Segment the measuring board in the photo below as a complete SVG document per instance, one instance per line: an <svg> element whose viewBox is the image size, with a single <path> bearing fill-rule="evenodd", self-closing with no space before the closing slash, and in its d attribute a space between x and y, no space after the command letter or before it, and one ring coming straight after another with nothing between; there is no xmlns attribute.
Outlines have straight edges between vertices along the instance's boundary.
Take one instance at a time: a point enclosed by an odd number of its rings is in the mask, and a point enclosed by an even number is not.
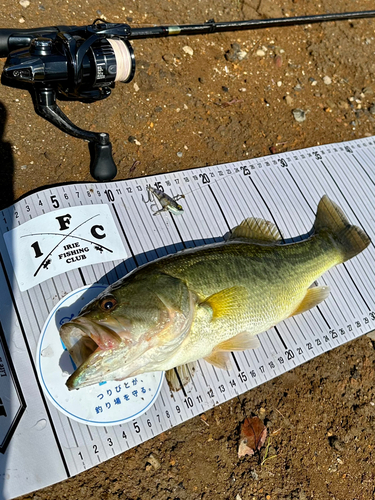
<svg viewBox="0 0 375 500"><path fill-rule="evenodd" d="M144 414L125 424L101 427L86 425L71 419L56 409L46 397L37 378L35 356L38 342L44 323L55 306L74 290L93 284L107 286L138 266L157 258L186 248L222 241L223 235L247 217L261 217L274 222L288 241L298 241L311 230L320 198L325 193L342 208L351 222L363 228L375 243L375 137L335 144L233 163L135 179L98 184L94 183L74 184L44 190L26 197L1 212L0 271L0 461L3 498L8 499L38 489L76 474L143 442L201 413L265 382L335 347L375 329L375 261L374 242L358 256L324 274L318 284L331 286L330 297L314 309L292 318L259 335L260 349L232 354L233 370L223 371L200 360L191 383L181 391L171 393L165 380L157 398ZM153 216L160 206L148 197L147 184L163 189L170 195L184 194L182 215L174 216L167 212ZM75 232L61 244L52 244L57 233L68 226L79 230L80 243L73 244ZM83 241L98 241L95 253L93 245ZM105 401L113 405L110 394ZM103 404L103 412L112 410Z"/></svg>

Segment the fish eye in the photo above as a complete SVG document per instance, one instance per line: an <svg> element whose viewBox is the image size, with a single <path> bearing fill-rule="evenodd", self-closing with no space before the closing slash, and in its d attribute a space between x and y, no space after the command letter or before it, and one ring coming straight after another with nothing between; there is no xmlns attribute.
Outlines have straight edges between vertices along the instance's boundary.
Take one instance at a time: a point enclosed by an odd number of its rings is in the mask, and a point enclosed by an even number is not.
<svg viewBox="0 0 375 500"><path fill-rule="evenodd" d="M110 296L102 299L100 303L100 308L104 311L111 311L117 304L117 302L115 298L111 296Z"/></svg>

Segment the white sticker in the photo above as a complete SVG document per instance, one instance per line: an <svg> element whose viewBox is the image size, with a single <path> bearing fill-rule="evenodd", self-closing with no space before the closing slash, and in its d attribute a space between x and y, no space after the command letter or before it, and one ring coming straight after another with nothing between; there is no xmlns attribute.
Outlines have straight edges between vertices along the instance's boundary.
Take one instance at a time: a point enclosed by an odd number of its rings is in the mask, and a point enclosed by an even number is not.
<svg viewBox="0 0 375 500"><path fill-rule="evenodd" d="M105 287L101 285L93 285L90 287L86 286L72 292L61 300L51 312L42 330L37 349L36 358L37 369L40 382L48 398L58 410L68 417L85 424L97 426L107 426L121 424L131 420L143 414L155 401L160 391L164 377L164 372L157 372L147 373L120 381L111 381L75 390L69 391L65 384L68 378L76 368L59 335L59 329L61 325L78 315L83 306L98 295Z"/></svg>
<svg viewBox="0 0 375 500"><path fill-rule="evenodd" d="M124 259L128 256L119 235L112 215L108 205L91 205L89 206L71 207L52 212L35 218L15 228L4 234L5 241L13 266L20 290L24 291L50 278L76 268L103 262Z"/></svg>

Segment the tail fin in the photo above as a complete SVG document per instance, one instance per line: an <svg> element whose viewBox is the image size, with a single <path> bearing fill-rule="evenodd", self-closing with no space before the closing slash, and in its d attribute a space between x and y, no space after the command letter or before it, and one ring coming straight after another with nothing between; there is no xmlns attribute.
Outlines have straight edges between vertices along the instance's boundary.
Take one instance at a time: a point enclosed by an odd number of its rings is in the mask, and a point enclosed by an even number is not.
<svg viewBox="0 0 375 500"><path fill-rule="evenodd" d="M371 241L367 234L361 229L355 225L351 225L349 221L340 207L325 195L321 199L318 206L316 218L313 229L317 232L324 229L329 231L336 243L338 248L342 253L342 262L347 261L361 252L369 245Z"/></svg>

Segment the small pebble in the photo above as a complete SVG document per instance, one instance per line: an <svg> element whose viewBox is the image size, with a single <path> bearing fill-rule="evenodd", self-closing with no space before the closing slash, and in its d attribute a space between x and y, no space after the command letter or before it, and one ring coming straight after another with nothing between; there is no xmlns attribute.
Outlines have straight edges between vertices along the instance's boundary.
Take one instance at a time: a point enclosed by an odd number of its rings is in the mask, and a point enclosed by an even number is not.
<svg viewBox="0 0 375 500"><path fill-rule="evenodd" d="M293 115L296 121L300 123L306 120L306 114L304 110L298 108L293 110L292 111Z"/></svg>
<svg viewBox="0 0 375 500"><path fill-rule="evenodd" d="M240 61L247 57L247 52L242 50L237 53L237 57L238 61Z"/></svg>
<svg viewBox="0 0 375 500"><path fill-rule="evenodd" d="M293 104L293 100L291 96L290 95L286 95L288 96L285 96L285 101L288 105L292 105Z"/></svg>
<svg viewBox="0 0 375 500"><path fill-rule="evenodd" d="M136 144L136 145L140 146L142 144L133 136L129 136L128 139L129 142L132 143Z"/></svg>
<svg viewBox="0 0 375 500"><path fill-rule="evenodd" d="M192 48L189 46L184 46L183 49L183 51L191 56L193 56L194 52Z"/></svg>
<svg viewBox="0 0 375 500"><path fill-rule="evenodd" d="M302 86L298 83L294 88L294 90L299 92L300 91L302 90Z"/></svg>
<svg viewBox="0 0 375 500"><path fill-rule="evenodd" d="M18 22L22 24L25 23L25 19L26 18L22 17L20 18L19 18Z"/></svg>
<svg viewBox="0 0 375 500"><path fill-rule="evenodd" d="M373 104L369 109L370 114L375 115L375 104Z"/></svg>
<svg viewBox="0 0 375 500"><path fill-rule="evenodd" d="M276 55L276 56L274 60L275 65L277 68L281 68L282 66L283 61L281 56L280 55Z"/></svg>
<svg viewBox="0 0 375 500"><path fill-rule="evenodd" d="M349 104L345 101L342 100L338 102L338 107L341 109L347 109L349 108Z"/></svg>
<svg viewBox="0 0 375 500"><path fill-rule="evenodd" d="M137 91L135 92L139 91L139 87L137 83L134 83L134 87L133 85L135 91Z"/></svg>
<svg viewBox="0 0 375 500"><path fill-rule="evenodd" d="M163 60L168 63L173 63L175 58L174 58L173 54L167 53L162 56Z"/></svg>
<svg viewBox="0 0 375 500"><path fill-rule="evenodd" d="M256 51L256 55L260 57L266 56L265 55L265 51L261 49L259 49Z"/></svg>
<svg viewBox="0 0 375 500"><path fill-rule="evenodd" d="M323 77L323 81L326 85L330 85L332 82L331 78L330 77L326 75L326 76Z"/></svg>
<svg viewBox="0 0 375 500"><path fill-rule="evenodd" d="M148 463L156 470L160 468L161 466L160 461L152 454L151 453L147 459L147 463Z"/></svg>
<svg viewBox="0 0 375 500"><path fill-rule="evenodd" d="M30 1L28 0L20 0L19 3L22 7L26 8L30 5Z"/></svg>
<svg viewBox="0 0 375 500"><path fill-rule="evenodd" d="M231 49L226 52L224 56L225 56L226 60L227 60L233 63L236 63L241 61L247 57L247 52L243 50L242 50L241 46L237 43L233 43L231 46Z"/></svg>
<svg viewBox="0 0 375 500"><path fill-rule="evenodd" d="M257 481L259 478L258 474L257 473L254 469L251 469L250 473L253 479Z"/></svg>
<svg viewBox="0 0 375 500"><path fill-rule="evenodd" d="M316 86L318 82L314 78L310 77L309 79L309 83L310 82L312 86Z"/></svg>
<svg viewBox="0 0 375 500"><path fill-rule="evenodd" d="M277 84L278 87L281 87L282 86L282 82L280 81L278 81Z"/></svg>
<svg viewBox="0 0 375 500"><path fill-rule="evenodd" d="M177 155L180 159L183 155L183 153L179 151L178 153L177 151Z"/></svg>

